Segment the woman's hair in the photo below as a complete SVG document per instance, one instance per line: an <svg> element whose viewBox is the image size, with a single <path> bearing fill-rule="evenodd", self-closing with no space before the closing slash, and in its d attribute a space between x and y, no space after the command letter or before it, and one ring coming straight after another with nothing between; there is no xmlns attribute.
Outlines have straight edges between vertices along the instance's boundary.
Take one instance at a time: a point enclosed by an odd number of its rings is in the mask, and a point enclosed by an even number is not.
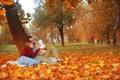
<svg viewBox="0 0 120 80"><path fill-rule="evenodd" d="M30 37L31 39L32 37L32 36L28 36L27 39L28 42Z"/></svg>

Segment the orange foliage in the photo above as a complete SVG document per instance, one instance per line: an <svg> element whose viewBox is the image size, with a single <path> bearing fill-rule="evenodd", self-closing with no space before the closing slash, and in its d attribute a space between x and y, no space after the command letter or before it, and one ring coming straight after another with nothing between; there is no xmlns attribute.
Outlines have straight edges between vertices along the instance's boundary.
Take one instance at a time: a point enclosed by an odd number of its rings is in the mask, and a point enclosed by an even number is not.
<svg viewBox="0 0 120 80"><path fill-rule="evenodd" d="M69 9L75 8L79 2L79 0L61 0L64 2L62 3L63 5L64 6ZM46 0L46 5L48 9L49 7L49 9L53 7L54 5L54 8L57 3L57 1L55 0Z"/></svg>
<svg viewBox="0 0 120 80"><path fill-rule="evenodd" d="M75 24L74 25L74 29L73 30L77 32L75 34L74 32L75 38L76 39L82 42L88 42L91 37L93 36L95 31L93 31L93 28L89 25L89 21L84 17L79 18L77 19Z"/></svg>
<svg viewBox="0 0 120 80"><path fill-rule="evenodd" d="M0 0L0 3L7 5L9 5L13 4L13 1L15 0Z"/></svg>
<svg viewBox="0 0 120 80"><path fill-rule="evenodd" d="M78 10L80 9L80 11L78 12L80 12L76 18L76 21L74 25L74 31L76 31L76 33L74 33L75 38L76 37L75 39L80 41L83 42L88 42L94 35L94 39L99 40L105 40L106 38L105 36L107 32L108 32L113 35L112 31L114 26L116 22L117 16L118 18L118 11L119 13L118 5L116 4L114 4L110 1L112 0L108 1L100 1L98 0L98 2L92 3L90 5L86 5L80 4L80 8L78 8ZM112 37L110 34L110 38L112 39Z"/></svg>
<svg viewBox="0 0 120 80"><path fill-rule="evenodd" d="M6 11L5 9L0 9L0 26L2 24L6 24L6 19L5 15ZM0 4L6 5L10 5L14 3L12 2L15 0L0 0Z"/></svg>
<svg viewBox="0 0 120 80"><path fill-rule="evenodd" d="M0 15L4 15L6 12L5 10L0 10Z"/></svg>
<svg viewBox="0 0 120 80"><path fill-rule="evenodd" d="M55 7L56 1L57 0L46 0L46 5L47 9L51 9Z"/></svg>
<svg viewBox="0 0 120 80"><path fill-rule="evenodd" d="M7 67L3 68L5 67L0 68L0 79L9 80L58 80L56 79L63 80L119 80L120 78L120 55L116 56L115 56L110 53L112 52L103 54L97 53L93 54L88 56L89 55L80 55L80 53L71 53L67 52L65 53L61 53L63 54L59 56L64 60L62 61L64 62L58 63L55 65L39 64L34 66L24 67L19 67L15 65L13 65L7 64ZM0 63L3 63L1 65L7 61L13 59L17 59L18 55L8 55L6 56L0 56Z"/></svg>
<svg viewBox="0 0 120 80"><path fill-rule="evenodd" d="M71 9L71 8L75 8L79 2L79 0L64 0L64 4L66 8Z"/></svg>
<svg viewBox="0 0 120 80"><path fill-rule="evenodd" d="M6 19L5 15L6 11L3 9L4 10L0 10L0 25L3 24L5 24L7 20Z"/></svg>

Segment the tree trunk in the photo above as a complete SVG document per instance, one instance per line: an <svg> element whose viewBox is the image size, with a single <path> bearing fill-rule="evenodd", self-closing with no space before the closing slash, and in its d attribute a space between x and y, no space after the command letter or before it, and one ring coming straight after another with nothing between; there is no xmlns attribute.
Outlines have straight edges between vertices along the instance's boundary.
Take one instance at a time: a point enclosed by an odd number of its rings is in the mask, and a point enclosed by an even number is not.
<svg viewBox="0 0 120 80"><path fill-rule="evenodd" d="M53 27L51 25L51 41L54 46L54 41L53 40L54 36L53 31Z"/></svg>
<svg viewBox="0 0 120 80"><path fill-rule="evenodd" d="M117 35L117 30L115 28L113 31L113 45L117 45L117 36L116 33Z"/></svg>
<svg viewBox="0 0 120 80"><path fill-rule="evenodd" d="M71 40L71 26L68 27L69 31L68 34L69 42L70 44Z"/></svg>
<svg viewBox="0 0 120 80"><path fill-rule="evenodd" d="M94 42L94 36L92 37L90 42L93 44Z"/></svg>
<svg viewBox="0 0 120 80"><path fill-rule="evenodd" d="M6 15L8 22L9 27L12 34L12 36L19 51L21 53L26 41L27 41L27 35L24 30L20 21L19 18L18 14L14 6L15 5L7 5L9 6L5 6L6 11Z"/></svg>
<svg viewBox="0 0 120 80"><path fill-rule="evenodd" d="M119 24L120 20L120 3L118 4L119 6L119 12L115 25L115 27L113 27L113 45L117 45L117 30L119 26L120 28L120 22Z"/></svg>
<svg viewBox="0 0 120 80"><path fill-rule="evenodd" d="M117 17L116 23L114 28L113 26L113 45L117 45L117 32L119 19L120 15Z"/></svg>
<svg viewBox="0 0 120 80"><path fill-rule="evenodd" d="M107 34L107 44L110 45L110 36L108 31Z"/></svg>
<svg viewBox="0 0 120 80"><path fill-rule="evenodd" d="M60 35L59 33L57 37L58 43L60 43Z"/></svg>
<svg viewBox="0 0 120 80"><path fill-rule="evenodd" d="M63 47L64 45L64 38L63 29L63 25L59 25L58 28L60 33L61 43Z"/></svg>

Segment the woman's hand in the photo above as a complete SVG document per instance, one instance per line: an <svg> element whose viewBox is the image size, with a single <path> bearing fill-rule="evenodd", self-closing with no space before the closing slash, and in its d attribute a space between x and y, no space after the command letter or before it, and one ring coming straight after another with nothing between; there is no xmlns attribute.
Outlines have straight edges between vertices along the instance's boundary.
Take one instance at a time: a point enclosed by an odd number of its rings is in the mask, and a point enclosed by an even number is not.
<svg viewBox="0 0 120 80"><path fill-rule="evenodd" d="M44 56L45 54L46 53L42 52L41 51L40 56Z"/></svg>

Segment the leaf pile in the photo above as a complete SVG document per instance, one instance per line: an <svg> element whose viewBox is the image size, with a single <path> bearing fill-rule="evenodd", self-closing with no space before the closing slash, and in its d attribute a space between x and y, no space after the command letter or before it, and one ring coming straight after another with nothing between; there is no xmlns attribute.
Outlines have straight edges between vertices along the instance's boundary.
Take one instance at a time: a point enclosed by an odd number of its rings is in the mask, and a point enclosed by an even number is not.
<svg viewBox="0 0 120 80"><path fill-rule="evenodd" d="M16 65L7 64L7 66L5 67L1 67L0 70L0 79L7 80L120 80L120 55L115 56L110 53L104 54L99 53L95 53L90 55L84 55L85 53L81 55L81 53L75 53L64 52L66 53L61 53L60 57L63 59L63 62L58 62L56 65L40 64L34 66L24 67L20 67ZM6 62L6 61L11 60L16 60L18 57L18 55L8 55L6 56L0 56L0 66Z"/></svg>

